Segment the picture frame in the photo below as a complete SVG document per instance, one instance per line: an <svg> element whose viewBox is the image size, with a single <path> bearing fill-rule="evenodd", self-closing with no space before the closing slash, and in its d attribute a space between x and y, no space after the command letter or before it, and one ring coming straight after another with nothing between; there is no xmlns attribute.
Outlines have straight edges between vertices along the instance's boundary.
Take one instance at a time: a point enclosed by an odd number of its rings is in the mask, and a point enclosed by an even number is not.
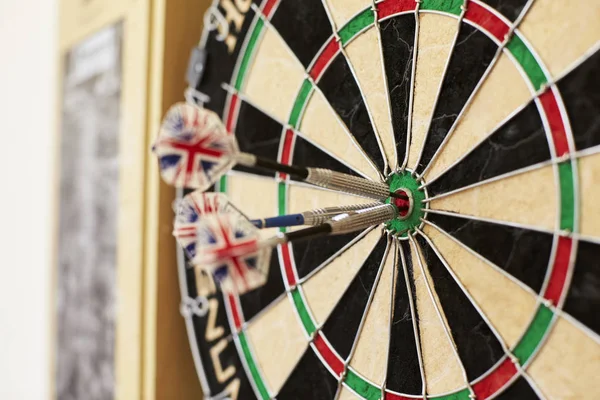
<svg viewBox="0 0 600 400"><path fill-rule="evenodd" d="M210 3L206 0L61 0L59 14L59 88L63 88L67 56L79 43L110 26L118 25L122 28L121 59L122 77L118 149L119 171L116 272L116 298L114 359L115 399L202 398L200 383L192 359L184 321L179 312L181 297L178 279L174 238L171 234L175 191L161 182L157 166L150 149L163 115L172 103L182 100L185 87L185 75L190 51L198 42L202 29L204 12ZM51 398L55 398L57 328L56 311L56 289L51 300L53 320L51 335L53 353L51 369ZM59 90L57 126L57 144L61 141L62 112L64 91ZM58 188L53 199L56 233L58 229L60 198ZM54 265L58 264L58 239L54 239ZM60 154L57 150L55 170L60 171ZM53 287L57 288L58 272L55 266Z"/></svg>

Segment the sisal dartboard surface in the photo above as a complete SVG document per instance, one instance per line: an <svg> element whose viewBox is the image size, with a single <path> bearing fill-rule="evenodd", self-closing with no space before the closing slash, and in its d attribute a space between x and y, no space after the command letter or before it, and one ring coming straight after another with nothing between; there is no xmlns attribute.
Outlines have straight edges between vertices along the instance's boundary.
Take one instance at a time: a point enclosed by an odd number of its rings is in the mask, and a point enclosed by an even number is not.
<svg viewBox="0 0 600 400"><path fill-rule="evenodd" d="M180 272L185 298L207 298L207 314L189 305L183 309L199 374L208 398L277 399L600 399L600 170L600 4L595 0L568 2L553 0L386 0L378 2L363 0L222 0L217 7L229 25L208 33L206 71L197 89L211 98L204 106L218 113L238 139L241 150L287 163L327 168L389 183L391 189L409 188L415 201L410 217L355 233L281 246L273 251L267 284L241 296L222 294L211 278L189 267L181 255ZM238 167L216 186L248 216L259 217L300 212L314 208L367 203L371 200L315 188L288 179Z"/></svg>

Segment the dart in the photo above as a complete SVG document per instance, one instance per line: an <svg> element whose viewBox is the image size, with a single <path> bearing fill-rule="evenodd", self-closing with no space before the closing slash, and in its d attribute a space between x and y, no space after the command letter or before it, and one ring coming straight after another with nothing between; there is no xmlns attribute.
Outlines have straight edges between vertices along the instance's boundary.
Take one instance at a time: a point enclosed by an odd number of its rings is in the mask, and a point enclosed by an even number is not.
<svg viewBox="0 0 600 400"><path fill-rule="evenodd" d="M193 258L195 255L197 226L201 217L208 215L222 213L236 213L241 215L241 212L232 205L225 194L208 192L195 191L185 196L180 202L177 211L174 223L173 235L189 256Z"/></svg>
<svg viewBox="0 0 600 400"><path fill-rule="evenodd" d="M205 191L223 175L237 164L287 174L294 178L316 186L374 199L381 200L399 195L391 192L386 184L326 169L286 165L248 153L240 152L234 135L229 134L219 117L214 112L186 103L178 103L171 107L165 117L153 150L158 158L162 178L168 183L176 187L193 188Z"/></svg>
<svg viewBox="0 0 600 400"><path fill-rule="evenodd" d="M214 276L215 280L221 284L221 288L224 292L242 294L261 286L266 282L272 248L285 243L311 239L322 236L343 234L361 230L377 225L394 218L398 215L398 210L393 204L380 204L372 207L334 216L331 220L315 226L287 233L280 233L275 236L265 239L260 239L259 230L253 224L241 215L236 213L229 213L208 215L197 225L196 254L193 260L193 264Z"/></svg>
<svg viewBox="0 0 600 400"><path fill-rule="evenodd" d="M301 213L285 215L261 219L254 219L250 222L259 229L298 226L303 225L317 225L322 224L334 217L341 214L346 214L351 215L357 212L358 210L370 208L380 205L380 203L373 203L369 204L366 204L324 208L308 211Z"/></svg>
<svg viewBox="0 0 600 400"><path fill-rule="evenodd" d="M244 215L229 200L225 194L208 192L195 191L186 195L179 204L174 224L173 235L191 258L195 257L197 227L203 217L214 214L233 213ZM323 208L308 211L301 213L251 220L251 224L260 229L306 225L316 225L321 224L337 215L345 213L350 214L359 210L375 207L381 203L365 204Z"/></svg>
<svg viewBox="0 0 600 400"><path fill-rule="evenodd" d="M197 268L202 268L220 284L221 290L225 293L245 293L264 285L268 271L271 254L270 247L260 242L259 230L252 225L247 219L237 213L224 213L205 216L197 226L197 230L195 242L195 247L198 251L193 260ZM208 261L211 254L232 253L235 257L223 257L217 256L214 260Z"/></svg>

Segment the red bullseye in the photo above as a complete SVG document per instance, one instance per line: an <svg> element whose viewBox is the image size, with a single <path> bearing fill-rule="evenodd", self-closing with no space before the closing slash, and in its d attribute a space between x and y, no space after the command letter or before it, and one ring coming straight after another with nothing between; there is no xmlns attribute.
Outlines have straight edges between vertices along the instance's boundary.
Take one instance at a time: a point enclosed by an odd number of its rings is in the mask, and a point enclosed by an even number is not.
<svg viewBox="0 0 600 400"><path fill-rule="evenodd" d="M393 204L398 208L399 213L397 218L403 219L407 218L410 214L412 210L413 206L413 201L411 193L407 190L403 189L399 189L394 192L399 196L397 197L393 197L392 200Z"/></svg>

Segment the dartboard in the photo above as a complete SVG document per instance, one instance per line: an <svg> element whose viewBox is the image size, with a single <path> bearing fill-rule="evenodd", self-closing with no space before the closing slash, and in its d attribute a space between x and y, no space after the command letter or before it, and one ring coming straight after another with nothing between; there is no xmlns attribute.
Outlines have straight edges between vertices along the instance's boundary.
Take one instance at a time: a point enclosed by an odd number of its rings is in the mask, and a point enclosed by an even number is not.
<svg viewBox="0 0 600 400"><path fill-rule="evenodd" d="M217 113L242 150L286 164L325 168L383 183L412 197L409 214L357 232L280 245L272 250L266 284L245 294L223 293L212 277L193 267L181 252L179 267L184 300L182 308L199 377L207 397L241 399L539 399L600 399L600 76L600 3L596 0L563 1L548 0L220 0L209 11L194 92L205 107ZM285 175L237 166L214 186L247 216L262 218L326 207L366 204L374 200L310 186ZM279 229L262 230L260 235L273 236Z"/></svg>

